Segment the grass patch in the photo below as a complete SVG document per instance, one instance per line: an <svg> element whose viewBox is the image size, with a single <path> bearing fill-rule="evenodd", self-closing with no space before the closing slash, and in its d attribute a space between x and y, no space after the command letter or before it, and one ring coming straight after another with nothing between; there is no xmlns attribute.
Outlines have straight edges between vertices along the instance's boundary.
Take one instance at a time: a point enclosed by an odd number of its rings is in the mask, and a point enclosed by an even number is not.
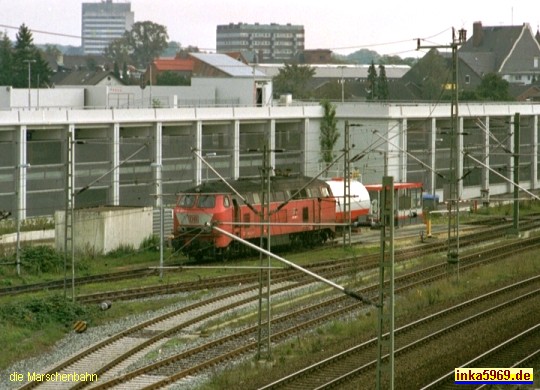
<svg viewBox="0 0 540 390"><path fill-rule="evenodd" d="M0 368L4 369L16 359L27 356L31 356L40 352L48 346L54 343L66 333L76 319L85 318L90 315L91 309L71 302L58 295L50 295L46 297L34 297L21 300L13 300L0 306L0 342L3 347L2 354L0 354Z"/></svg>
<svg viewBox="0 0 540 390"><path fill-rule="evenodd" d="M0 342L3 347L2 354L0 354L0 370L6 369L10 365L16 362L45 352L68 333L73 332L72 327L73 323L78 320L83 320L87 322L89 327L99 326L134 315L157 310L168 307L179 302L177 297L161 298L153 300L142 300L130 302L114 302L109 310L103 311L99 309L98 305L82 305L72 302L70 298L64 299L63 295L47 293L40 293L29 297L18 297L9 299L3 299L0 308ZM194 301L201 298L202 293L196 293L186 297L182 297L182 301Z"/></svg>
<svg viewBox="0 0 540 390"><path fill-rule="evenodd" d="M160 346L158 349L152 351L145 355L144 360L148 362L153 362L162 355L167 356L169 352L173 352L181 345L185 344L185 340L178 338L173 338Z"/></svg>
<svg viewBox="0 0 540 390"><path fill-rule="evenodd" d="M166 307L178 302L178 298L161 298L154 300L127 302L114 302L110 310L102 311L95 306L72 306L69 290L67 299L64 299L62 290L51 292L43 291L25 295L0 298L0 305L5 308L0 313L0 341L5 347L0 358L0 368L5 368L16 361L44 353L66 334L72 331L72 323L78 319L85 320L91 326L97 326L129 316ZM159 258L152 240L150 238L146 244L148 249L143 251L124 248L108 256L76 256L76 277L118 271L145 266L158 266ZM0 267L0 285L9 286L36 283L51 280L60 280L64 277L63 266L63 253L59 254L49 248L41 247L33 247L27 251L27 261L36 263L32 269L23 267L21 276L16 276L15 267ZM205 269L185 270L181 272L166 271L162 281L156 276L108 283L76 286L76 294L82 294L165 283L196 280L241 272L236 270L215 268ZM343 257L345 251L341 247L337 247L314 251L308 254L294 253L282 255L289 260L301 265ZM227 262L226 266L252 266L258 263L258 259L245 259L237 261ZM173 257L169 251L165 251L165 265L174 265L185 262L185 258ZM201 298L206 292L200 292L189 296L193 300ZM55 318L50 308L60 307L57 313L65 313ZM283 267L282 263L272 259L272 266ZM67 313L62 312L68 308L80 310ZM359 254L366 253L361 248L354 252ZM24 318L31 318L31 322L26 322ZM69 277L72 270L68 267Z"/></svg>

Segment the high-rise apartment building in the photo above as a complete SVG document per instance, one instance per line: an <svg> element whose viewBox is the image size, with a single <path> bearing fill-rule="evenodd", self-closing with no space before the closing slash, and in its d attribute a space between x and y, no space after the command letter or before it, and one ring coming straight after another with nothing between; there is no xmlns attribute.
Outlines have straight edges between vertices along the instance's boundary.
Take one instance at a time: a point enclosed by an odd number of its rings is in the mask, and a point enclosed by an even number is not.
<svg viewBox="0 0 540 390"><path fill-rule="evenodd" d="M298 54L304 50L304 26L287 24L283 25L273 23L271 24L252 24L240 23L236 24L230 23L229 25L217 25L216 42L216 48L219 53L239 51L251 51L256 53L258 62L277 63L285 62L293 59Z"/></svg>
<svg viewBox="0 0 540 390"><path fill-rule="evenodd" d="M89 3L82 3L82 47L84 54L102 54L105 48L114 40L123 36L124 32L130 30L134 22L134 14L131 10L131 2L113 3L113 0L103 0L99 2Z"/></svg>

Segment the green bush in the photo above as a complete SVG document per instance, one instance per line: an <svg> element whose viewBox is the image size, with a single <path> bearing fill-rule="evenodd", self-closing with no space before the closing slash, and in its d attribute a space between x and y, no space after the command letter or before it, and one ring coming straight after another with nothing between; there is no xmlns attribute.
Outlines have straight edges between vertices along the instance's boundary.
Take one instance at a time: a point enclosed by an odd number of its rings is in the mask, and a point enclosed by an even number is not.
<svg viewBox="0 0 540 390"><path fill-rule="evenodd" d="M141 242L140 247L139 246L140 251L159 251L159 242L160 240L158 236L154 235L150 235Z"/></svg>
<svg viewBox="0 0 540 390"><path fill-rule="evenodd" d="M63 256L50 247L41 245L43 246L32 246L24 247L21 252L21 262L26 270L30 273L37 274L52 272L58 272L63 269L64 261Z"/></svg>
<svg viewBox="0 0 540 390"><path fill-rule="evenodd" d="M44 324L51 323L57 323L68 326L74 321L88 314L86 309L81 305L73 302L60 295L56 295L49 297L33 298L26 302L10 303L0 306L0 321L2 322L33 329L40 329Z"/></svg>

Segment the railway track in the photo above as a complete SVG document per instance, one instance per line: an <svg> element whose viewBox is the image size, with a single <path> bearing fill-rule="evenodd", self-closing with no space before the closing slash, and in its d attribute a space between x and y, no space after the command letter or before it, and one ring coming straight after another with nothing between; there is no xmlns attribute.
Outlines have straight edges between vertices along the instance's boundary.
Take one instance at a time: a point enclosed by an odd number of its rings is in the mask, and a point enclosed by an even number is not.
<svg viewBox="0 0 540 390"><path fill-rule="evenodd" d="M145 267L131 270L81 277L76 278L77 285L107 282L139 278L158 274L157 269L152 269ZM63 280L57 280L31 284L6 287L0 288L0 297L38 291L59 289L64 288L65 281ZM69 282L71 284L71 278Z"/></svg>
<svg viewBox="0 0 540 390"><path fill-rule="evenodd" d="M495 346L486 352L461 365L461 367L502 367L506 368L521 367L539 367L534 363L540 361L540 324L536 324L527 329L515 336ZM434 381L423 387L422 390L435 389L455 389L454 378L454 369ZM489 385L473 386L468 386L460 385L460 389L488 389Z"/></svg>
<svg viewBox="0 0 540 390"><path fill-rule="evenodd" d="M540 296L540 277L536 277L511 285L456 305L419 320L400 327L395 330L395 359L415 361L414 350L423 347L437 341L441 336L464 331L470 332L478 321L487 317L498 315L512 305L519 304L525 301L531 302ZM360 381L364 388L375 388L374 378L377 365L377 337L367 341L269 384L261 387L260 390L281 389L318 389L343 388L350 384L353 389ZM401 376L402 385L396 384L396 388L404 388L403 383L407 383L406 388L418 388L412 381L411 376ZM425 373L423 371L418 375L420 380ZM457 344L460 336L455 336ZM493 367L480 365L474 367ZM496 365L495 367L508 367ZM386 383L384 389L390 384Z"/></svg>
<svg viewBox="0 0 540 390"><path fill-rule="evenodd" d="M82 303L97 303L107 300L113 301L140 298L164 294L168 294L186 291L194 291L211 288L236 286L240 283L248 283L257 282L259 275L258 271L239 275L203 279L192 282L182 282L153 286L128 289L91 294L78 295L77 300ZM156 275L158 271L152 268L141 268L133 270L75 278L76 286L139 278ZM484 231L472 233L464 236L460 239L460 247L476 244L484 240L493 240L505 236L507 229L512 225L497 218L498 226L489 228ZM64 279L47 282L0 288L0 296L13 295L39 291L59 289L64 288ZM397 255L404 258L434 253L445 250L448 244L443 241L440 242L431 242L398 251ZM540 223L533 219L528 219L521 222L520 228L524 231L540 228ZM305 268L320 267L319 263ZM372 256L364 256L364 258L376 258L377 254ZM344 259L345 263L352 259ZM174 270L166 270L171 273ZM178 271L182 270L180 265Z"/></svg>
<svg viewBox="0 0 540 390"><path fill-rule="evenodd" d="M142 381L147 385L156 388L222 362L250 352L256 347L253 337L254 329L248 327L224 338L213 340L206 344L159 361L153 365L140 368L120 377L119 373L139 357L157 349L171 337L181 332L192 332L196 326L203 326L209 318L222 316L226 312L256 302L257 296L254 286L251 291L233 292L228 295L214 298L214 302L207 301L199 303L199 308L188 307L125 331L49 370L50 373L83 369L87 372L95 372L104 380L112 376L111 380L100 385L96 388L106 388L126 382L131 386L138 386L135 382ZM276 341L300 332L304 329L362 308L362 304L347 297L340 296L273 320L274 328L272 340ZM402 288L410 288L447 276L445 263L417 272L408 274L395 279ZM463 258L462 271L488 261L496 261L474 253L468 258ZM273 295L284 293L290 294L291 289L298 289L303 283L282 282L280 286L274 285ZM504 247L492 250L499 258L525 248L524 241L503 251ZM375 295L376 286L372 286L359 292L364 295ZM538 245L539 239L529 239L529 245ZM39 383L30 383L22 388L34 388ZM177 367L178 362L187 363L189 367ZM199 312L201 307L206 307L203 314L194 315Z"/></svg>
<svg viewBox="0 0 540 390"><path fill-rule="evenodd" d="M79 295L76 300L81 303L98 303L105 300L114 301L150 297L158 295L200 290L221 287L228 287L257 282L259 278L259 272L252 272L239 275L233 275L226 277L204 279L196 282L182 282L155 286L127 289L119 291L110 291L92 294ZM361 259L353 256L340 260L325 261L305 266L310 271L323 274L328 274L328 270L334 270L332 276L346 275L351 272L372 269L378 266L379 254L363 255ZM411 247L397 251L395 257L395 261L399 262L426 255L443 251L447 249L447 242L440 242L436 241ZM467 235L460 239L460 248L470 247L489 240L493 241L504 237L509 226L504 225ZM299 272L293 269L274 270L272 278L303 277ZM522 229L533 229L540 228L540 222L529 221L523 224Z"/></svg>

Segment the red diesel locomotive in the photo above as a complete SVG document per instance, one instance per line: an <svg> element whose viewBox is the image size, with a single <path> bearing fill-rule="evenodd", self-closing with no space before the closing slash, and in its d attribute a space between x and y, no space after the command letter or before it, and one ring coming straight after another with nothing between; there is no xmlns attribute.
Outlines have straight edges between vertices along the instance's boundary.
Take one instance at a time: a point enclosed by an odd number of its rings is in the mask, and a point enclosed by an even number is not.
<svg viewBox="0 0 540 390"><path fill-rule="evenodd" d="M259 245L261 237L265 240L270 229L272 247L287 245L300 245L308 247L322 243L335 236L336 208L336 201L327 182L302 176L296 177L273 176L270 181L269 224L261 224L261 183L257 180L235 180L229 182L238 194L232 191L230 187L221 181L204 183L181 193L174 211L173 248L191 258L200 259L206 257L221 259L239 256L250 250L247 246L213 229L214 225L238 237Z"/></svg>

